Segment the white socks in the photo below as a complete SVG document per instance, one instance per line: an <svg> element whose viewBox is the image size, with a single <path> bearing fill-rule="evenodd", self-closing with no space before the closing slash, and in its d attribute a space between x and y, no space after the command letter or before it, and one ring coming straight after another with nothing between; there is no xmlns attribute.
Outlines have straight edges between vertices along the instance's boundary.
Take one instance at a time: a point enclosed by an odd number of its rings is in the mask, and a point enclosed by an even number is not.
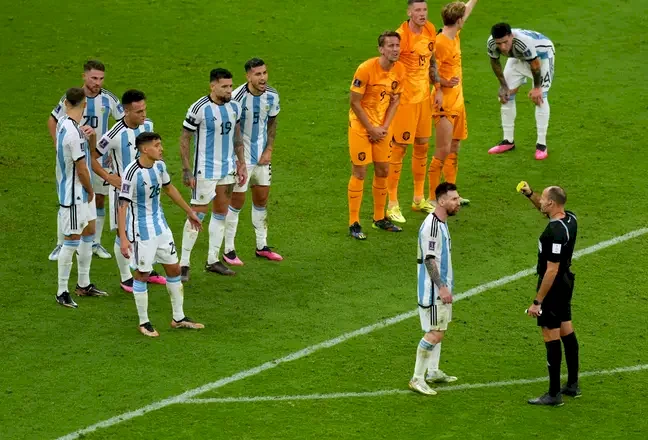
<svg viewBox="0 0 648 440"><path fill-rule="evenodd" d="M173 319L176 321L180 321L185 317L183 309L183 303L184 299L183 286L180 280L180 276L174 277L166 277L167 282L166 286L169 294L172 306Z"/></svg>
<svg viewBox="0 0 648 440"><path fill-rule="evenodd" d="M434 346L429 359L428 367L428 371L434 371L439 370L439 366L441 349L441 341Z"/></svg>
<svg viewBox="0 0 648 440"><path fill-rule="evenodd" d="M73 262L73 257L75 252L79 246L79 240L64 240L62 243L62 247L60 251L57 263L58 265L58 287L57 296L67 291L69 292L68 287L68 283Z"/></svg>
<svg viewBox="0 0 648 440"><path fill-rule="evenodd" d="M97 214L95 231L94 244L101 244L102 235L105 219L105 208L97 208L96 210Z"/></svg>
<svg viewBox="0 0 648 440"><path fill-rule="evenodd" d="M130 269L130 259L125 258L121 253L120 246L120 238L116 236L113 249L120 274L120 277L122 282L126 281L132 277Z"/></svg>
<svg viewBox="0 0 648 440"><path fill-rule="evenodd" d="M63 231L62 233L62 228L60 222L60 215L57 215L57 246L61 246L64 244L65 238Z"/></svg>
<svg viewBox="0 0 648 440"><path fill-rule="evenodd" d="M547 99L544 97L544 102L540 106L536 106L535 110L535 114L537 131L537 143L541 144L546 146L546 138L550 115L550 107Z"/></svg>
<svg viewBox="0 0 648 440"><path fill-rule="evenodd" d="M218 262L219 253L223 242L225 227L225 215L222 214L212 213L211 220L209 226L209 247L207 264L212 264Z"/></svg>
<svg viewBox="0 0 648 440"><path fill-rule="evenodd" d="M504 134L504 140L508 140L510 142L514 142L514 129L516 114L516 107L515 96L511 96L506 104L501 104L501 116L502 126Z"/></svg>
<svg viewBox="0 0 648 440"><path fill-rule="evenodd" d="M138 280L134 280L133 285L133 296L135 300L137 310L139 318L140 325L149 322L148 313L148 300L147 283Z"/></svg>
<svg viewBox="0 0 648 440"><path fill-rule="evenodd" d="M87 287L90 283L90 276L89 276L92 257L93 236L82 236L81 241L78 247L77 263L78 265L78 285L81 287Z"/></svg>
<svg viewBox="0 0 648 440"><path fill-rule="evenodd" d="M225 238L225 245L224 252L227 253L231 251L235 250L235 245L234 241L236 235L239 218L240 209L236 209L229 205L228 212L226 217Z"/></svg>
<svg viewBox="0 0 648 440"><path fill-rule="evenodd" d="M253 204L252 211L252 223L255 230L256 240L256 246L258 250L260 250L267 246L267 211L265 207L258 207Z"/></svg>
<svg viewBox="0 0 648 440"><path fill-rule="evenodd" d="M413 379L424 380L424 376L427 369L428 369L429 359L435 346L435 345L429 342L422 338L418 345L417 350L416 360Z"/></svg>
<svg viewBox="0 0 648 440"><path fill-rule="evenodd" d="M190 266L190 259L192 250L195 244L198 237L199 231L193 228L193 227L187 218L185 223L183 231L182 248L182 253L180 261L180 266ZM206 214L201 212L196 212L196 214L201 221L202 222Z"/></svg>

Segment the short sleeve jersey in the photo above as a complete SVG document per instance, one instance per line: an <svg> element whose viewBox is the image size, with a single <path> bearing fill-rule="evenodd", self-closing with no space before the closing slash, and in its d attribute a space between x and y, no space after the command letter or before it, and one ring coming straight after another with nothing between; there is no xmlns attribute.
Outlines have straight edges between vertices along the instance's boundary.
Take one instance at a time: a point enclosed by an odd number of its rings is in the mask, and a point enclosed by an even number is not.
<svg viewBox="0 0 648 440"><path fill-rule="evenodd" d="M435 51L435 45L437 36L435 27L431 22L427 22L420 34L413 33L409 26L409 21L405 21L396 31L401 35L401 52L399 60L404 64L407 72L403 93L401 99L401 104L413 104L425 101L430 98L430 78L429 74L430 64L430 60Z"/></svg>
<svg viewBox="0 0 648 440"><path fill-rule="evenodd" d="M363 95L361 104L367 115L372 125L379 126L383 124L386 112L390 102L391 96L402 93L405 76L405 68L402 63L396 62L389 71L384 70L379 62L379 58L377 57L368 60L361 64L356 71L350 89L352 91ZM351 127L360 131L366 131L353 109L349 109L349 121Z"/></svg>

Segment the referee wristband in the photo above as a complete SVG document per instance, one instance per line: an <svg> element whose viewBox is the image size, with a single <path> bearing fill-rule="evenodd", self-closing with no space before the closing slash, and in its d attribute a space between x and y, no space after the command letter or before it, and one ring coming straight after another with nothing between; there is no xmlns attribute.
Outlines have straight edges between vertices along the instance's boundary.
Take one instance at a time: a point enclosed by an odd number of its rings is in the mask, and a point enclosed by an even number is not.
<svg viewBox="0 0 648 440"><path fill-rule="evenodd" d="M529 198L534 194L533 190L531 190L531 192L527 194L524 195L528 198Z"/></svg>
<svg viewBox="0 0 648 440"><path fill-rule="evenodd" d="M537 299L534 299L533 302L533 304L537 306L542 304L541 303L541 301L540 303Z"/></svg>

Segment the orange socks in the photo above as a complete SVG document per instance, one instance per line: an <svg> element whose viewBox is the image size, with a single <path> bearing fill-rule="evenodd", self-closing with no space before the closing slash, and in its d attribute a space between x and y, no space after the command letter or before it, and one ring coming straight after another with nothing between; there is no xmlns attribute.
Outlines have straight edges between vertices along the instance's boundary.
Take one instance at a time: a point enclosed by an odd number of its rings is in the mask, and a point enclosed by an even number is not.
<svg viewBox="0 0 648 440"><path fill-rule="evenodd" d="M435 199L435 191L440 182L441 174L442 170L444 167L444 162L440 160L436 157L433 157L428 172L429 185L429 189L430 199Z"/></svg>
<svg viewBox="0 0 648 440"><path fill-rule="evenodd" d="M414 200L420 200L424 198L424 187L426 170L427 164L428 144L415 144L413 148L412 161L412 170L414 186Z"/></svg>
<svg viewBox="0 0 648 440"><path fill-rule="evenodd" d="M364 180L361 180L352 175L349 181L348 188L349 217L349 226L356 222L360 223L359 222L359 213L362 201L364 182Z"/></svg>
<svg viewBox="0 0 648 440"><path fill-rule="evenodd" d="M398 198L398 186L402 168L402 164L403 158L406 152L406 149L392 144L391 153L390 165L387 183L390 202L397 202Z"/></svg>
<svg viewBox="0 0 648 440"><path fill-rule="evenodd" d="M385 216L385 209L387 190L387 177L378 177L374 175L373 180L372 189L374 204L374 212L373 217L374 221L382 220Z"/></svg>
<svg viewBox="0 0 648 440"><path fill-rule="evenodd" d="M446 182L456 184L456 180L458 171L458 158L457 153L450 153L444 162L443 169L443 174Z"/></svg>

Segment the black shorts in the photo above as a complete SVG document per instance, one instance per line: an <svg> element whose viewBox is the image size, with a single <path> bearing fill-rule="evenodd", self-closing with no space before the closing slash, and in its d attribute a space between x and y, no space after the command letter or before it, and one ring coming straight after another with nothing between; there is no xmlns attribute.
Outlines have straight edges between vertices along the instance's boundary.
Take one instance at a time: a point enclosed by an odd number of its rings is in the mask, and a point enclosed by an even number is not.
<svg viewBox="0 0 648 440"><path fill-rule="evenodd" d="M572 321L571 310L571 301L573 292L575 275L569 272L561 275L555 281L542 303L542 315L537 318L537 325L551 329L560 328L562 322ZM538 290L543 278L539 278L536 291Z"/></svg>

